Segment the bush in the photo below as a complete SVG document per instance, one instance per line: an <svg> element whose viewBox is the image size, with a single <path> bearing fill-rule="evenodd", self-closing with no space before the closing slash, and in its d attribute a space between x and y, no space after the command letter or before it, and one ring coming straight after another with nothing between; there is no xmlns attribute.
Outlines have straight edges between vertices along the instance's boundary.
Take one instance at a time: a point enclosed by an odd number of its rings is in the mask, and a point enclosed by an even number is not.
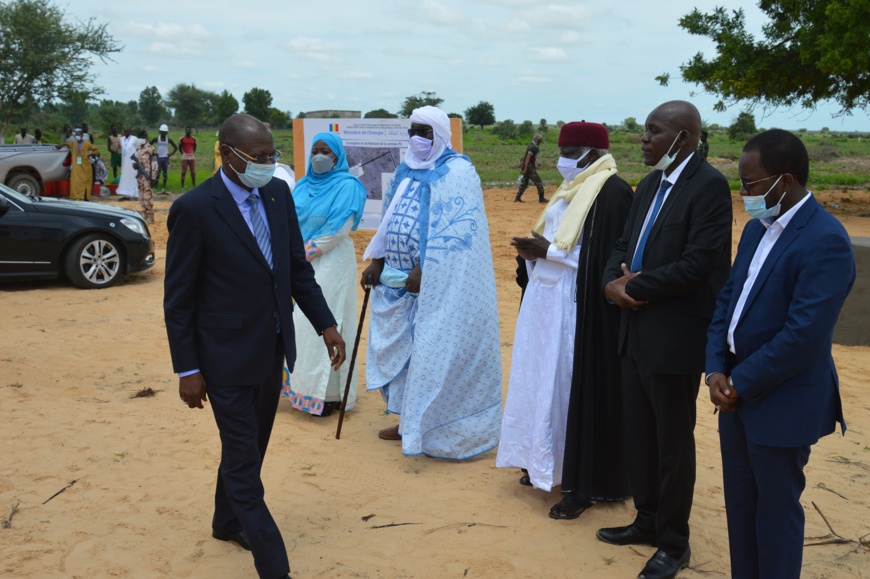
<svg viewBox="0 0 870 579"><path fill-rule="evenodd" d="M494 125L492 132L503 140L513 139L517 137L519 132L519 129L512 119L507 119Z"/></svg>

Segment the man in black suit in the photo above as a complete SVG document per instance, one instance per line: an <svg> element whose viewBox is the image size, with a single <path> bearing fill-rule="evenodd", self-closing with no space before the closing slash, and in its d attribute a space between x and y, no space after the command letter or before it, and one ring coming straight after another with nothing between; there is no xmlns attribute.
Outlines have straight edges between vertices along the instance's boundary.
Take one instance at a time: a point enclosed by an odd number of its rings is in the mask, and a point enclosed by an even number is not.
<svg viewBox="0 0 870 579"><path fill-rule="evenodd" d="M221 171L174 202L169 213L164 302L165 318L174 371L178 372L180 400L192 408L203 408L202 401L210 400L221 439L221 461L217 479L212 535L217 539L234 542L252 552L259 577L289 577L289 563L281 534L266 505L260 473L280 394L284 357L291 371L296 357L291 297L323 336L332 365L337 369L345 359L345 346L307 260L290 191L283 181L272 178L278 154L268 127L253 117L241 114L226 119L220 130Z"/></svg>
<svg viewBox="0 0 870 579"><path fill-rule="evenodd" d="M675 101L662 104L650 113L645 124L646 131L641 140L644 164L656 169L639 183L622 237L617 241L603 279L605 296L621 307L619 349L622 362L623 404L636 518L629 526L599 529L597 536L603 541L619 545L650 544L659 548L638 576L647 579L672 577L689 562L689 522L695 478L695 448L693 431L696 417L696 399L704 366L706 330L714 311L716 296L729 275L732 213L729 185L725 177L697 154L701 123L699 111L689 102Z"/></svg>

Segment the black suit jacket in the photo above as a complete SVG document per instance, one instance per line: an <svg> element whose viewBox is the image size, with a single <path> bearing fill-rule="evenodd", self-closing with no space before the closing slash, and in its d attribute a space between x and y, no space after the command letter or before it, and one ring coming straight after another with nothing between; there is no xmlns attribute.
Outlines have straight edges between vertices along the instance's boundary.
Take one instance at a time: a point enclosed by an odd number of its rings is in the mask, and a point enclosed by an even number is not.
<svg viewBox="0 0 870 579"><path fill-rule="evenodd" d="M305 257L304 247L292 198L288 186L278 178L259 190L271 234L274 270L270 269L255 239L232 196L218 173L172 203L168 219L169 238L167 246L164 305L165 319L174 370L179 373L200 368L208 384L254 385L264 382L274 367L278 319L280 323L288 368L292 370L296 356L291 296L319 332L336 323L314 278L314 270Z"/></svg>
<svg viewBox="0 0 870 579"><path fill-rule="evenodd" d="M731 262L732 212L730 189L725 177L695 153L690 159L672 188L655 221L645 248L642 274L626 284L626 291L633 299L651 302L637 310L624 309L621 314L619 345L621 355L625 351L628 324L636 322L641 344L632 344L644 368L654 373L671 374L701 373L704 369L706 331L712 317L717 296L728 277ZM608 261L603 281L604 285L622 276L620 264L630 264L647 213L660 184L662 172L655 170L639 183L624 231Z"/></svg>

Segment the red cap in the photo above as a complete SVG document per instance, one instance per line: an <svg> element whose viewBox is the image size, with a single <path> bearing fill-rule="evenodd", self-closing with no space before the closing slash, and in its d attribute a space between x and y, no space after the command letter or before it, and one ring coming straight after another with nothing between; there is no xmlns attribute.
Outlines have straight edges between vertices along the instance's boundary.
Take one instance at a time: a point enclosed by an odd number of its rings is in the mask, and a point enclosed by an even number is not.
<svg viewBox="0 0 870 579"><path fill-rule="evenodd" d="M578 146L589 147L599 149L609 149L609 136L606 127L600 124L582 121L578 122L571 122L563 125L559 134L558 143L558 147L569 146Z"/></svg>

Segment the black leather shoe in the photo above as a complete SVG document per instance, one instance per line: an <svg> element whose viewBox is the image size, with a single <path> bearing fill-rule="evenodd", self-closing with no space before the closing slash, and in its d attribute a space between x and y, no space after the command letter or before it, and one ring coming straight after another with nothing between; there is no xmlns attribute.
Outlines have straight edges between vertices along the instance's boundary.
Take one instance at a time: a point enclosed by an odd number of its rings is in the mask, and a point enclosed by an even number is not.
<svg viewBox="0 0 870 579"><path fill-rule="evenodd" d="M212 533L213 538L224 541L234 542L244 549L250 551L251 549L246 533L244 531L237 533L232 533L213 530Z"/></svg>
<svg viewBox="0 0 870 579"><path fill-rule="evenodd" d="M655 533L647 532L642 531L632 524L628 526L605 528L599 529L596 534L597 538L602 541L608 543L621 546L628 545L644 545L657 546L657 538Z"/></svg>
<svg viewBox="0 0 870 579"><path fill-rule="evenodd" d="M644 568L638 576L638 579L671 579L675 577L678 571L688 566L691 552L688 546L684 552L677 560L661 550L658 550L648 562Z"/></svg>

